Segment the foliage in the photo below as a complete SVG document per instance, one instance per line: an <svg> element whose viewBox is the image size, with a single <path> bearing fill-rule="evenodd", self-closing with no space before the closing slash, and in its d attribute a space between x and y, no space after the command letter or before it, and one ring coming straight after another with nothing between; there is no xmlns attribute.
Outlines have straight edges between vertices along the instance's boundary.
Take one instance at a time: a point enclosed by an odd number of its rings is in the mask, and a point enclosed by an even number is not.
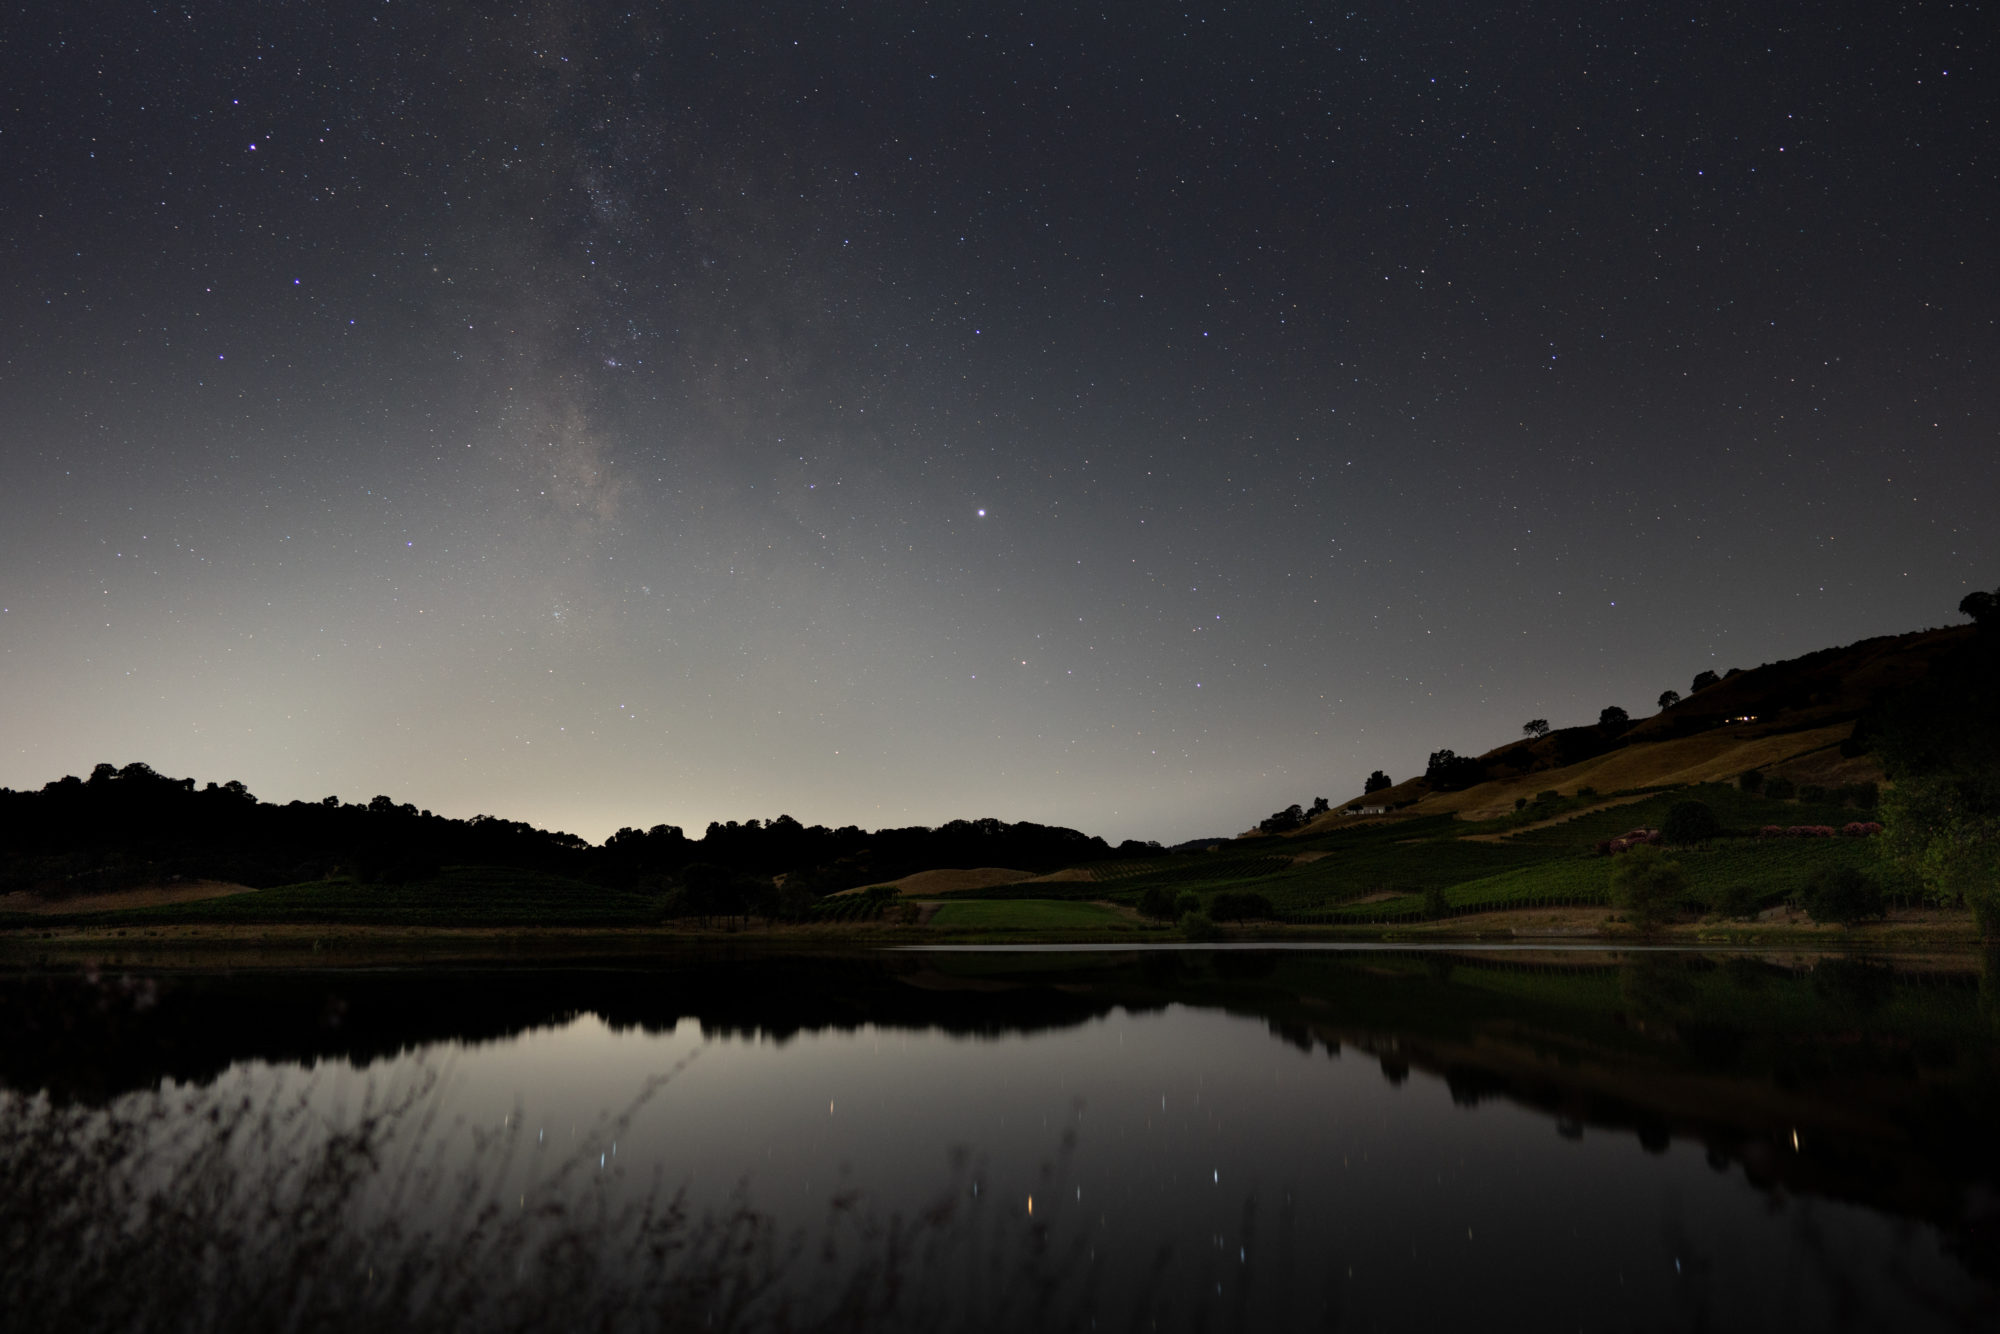
<svg viewBox="0 0 2000 1334"><path fill-rule="evenodd" d="M1669 844L1682 845L1705 843L1717 837L1722 831L1722 826L1711 807L1699 800L1682 800L1671 807L1661 827L1662 838Z"/></svg>
<svg viewBox="0 0 2000 1334"><path fill-rule="evenodd" d="M1180 927L1185 938L1190 941L1211 941L1219 938L1221 934L1214 922L1208 915L1199 911L1192 911L1185 914L1180 920Z"/></svg>
<svg viewBox="0 0 2000 1334"><path fill-rule="evenodd" d="M1177 918L1184 918L1191 914L1198 914L1202 912L1203 908L1202 902L1198 895L1191 892L1182 892L1177 897L1175 905Z"/></svg>
<svg viewBox="0 0 2000 1334"><path fill-rule="evenodd" d="M1747 793L1756 793L1764 786L1765 780L1761 772L1755 769L1751 769L1739 775L1737 782L1738 788Z"/></svg>
<svg viewBox="0 0 2000 1334"><path fill-rule="evenodd" d="M1971 907L1982 929L1990 934L2000 930L2000 792L1995 792L1993 775L1904 775L1883 797L1884 850L1917 875L1934 901Z"/></svg>
<svg viewBox="0 0 2000 1334"><path fill-rule="evenodd" d="M1638 925L1649 926L1665 920L1677 910L1687 890L1687 878L1680 862L1651 845L1639 845L1616 860L1610 886L1613 901Z"/></svg>
<svg viewBox="0 0 2000 1334"><path fill-rule="evenodd" d="M1704 670L1695 675L1691 683L1690 693L1698 693L1712 686L1719 684L1722 678L1713 670Z"/></svg>
<svg viewBox="0 0 2000 1334"><path fill-rule="evenodd" d="M999 901L949 901L941 905L931 922L934 927L957 930L1020 931L1133 931L1133 924L1115 910L1096 903L1043 899Z"/></svg>
<svg viewBox="0 0 2000 1334"><path fill-rule="evenodd" d="M1630 716L1623 708L1615 705L1604 708L1600 713L1598 724L1600 729L1615 734L1624 730L1630 724Z"/></svg>
<svg viewBox="0 0 2000 1334"><path fill-rule="evenodd" d="M1364 783L1364 794L1370 794L1387 789L1393 785L1392 781L1385 771L1378 769L1370 774Z"/></svg>
<svg viewBox="0 0 2000 1334"><path fill-rule="evenodd" d="M1851 866L1824 867L1813 875L1799 895L1800 904L1815 922L1831 922L1845 925L1866 919L1883 917L1887 909L1880 885L1871 877Z"/></svg>
<svg viewBox="0 0 2000 1334"><path fill-rule="evenodd" d="M1172 890L1163 885L1152 885L1142 892L1137 903L1137 909L1143 916L1162 921L1173 921L1177 915L1175 896Z"/></svg>
<svg viewBox="0 0 2000 1334"><path fill-rule="evenodd" d="M1429 755L1424 779L1434 788L1441 791L1460 790L1486 780L1485 766L1475 757L1462 757L1449 749L1442 749Z"/></svg>
<svg viewBox="0 0 2000 1334"><path fill-rule="evenodd" d="M1550 722L1545 718L1534 718L1523 724L1522 731L1526 735L1538 738L1547 736L1551 730Z"/></svg>
<svg viewBox="0 0 2000 1334"><path fill-rule="evenodd" d="M1784 801L1793 799L1797 794L1797 788L1792 779L1782 776L1765 779L1762 789L1763 795L1769 800Z"/></svg>
<svg viewBox="0 0 2000 1334"><path fill-rule="evenodd" d="M1260 831L1267 834L1276 834L1288 832L1302 827L1306 822L1306 816L1302 807L1296 803L1260 821L1258 827Z"/></svg>
<svg viewBox="0 0 2000 1334"><path fill-rule="evenodd" d="M2000 932L2000 693L1992 685L2000 676L2000 595L1981 591L1966 596L1958 608L1975 622L1970 642L1933 662L1927 677L1890 700L1871 720L1871 735L1894 784L1883 804L1886 851L1921 879L1935 899L1969 904L1986 933Z"/></svg>
<svg viewBox="0 0 2000 1334"><path fill-rule="evenodd" d="M1670 709L1679 704L1683 698L1678 691L1666 690L1658 698L1657 703L1660 710L1665 711Z"/></svg>
<svg viewBox="0 0 2000 1334"><path fill-rule="evenodd" d="M1449 915L1451 908L1450 901L1443 887L1432 886L1426 889L1422 897L1421 914L1427 919L1439 919Z"/></svg>

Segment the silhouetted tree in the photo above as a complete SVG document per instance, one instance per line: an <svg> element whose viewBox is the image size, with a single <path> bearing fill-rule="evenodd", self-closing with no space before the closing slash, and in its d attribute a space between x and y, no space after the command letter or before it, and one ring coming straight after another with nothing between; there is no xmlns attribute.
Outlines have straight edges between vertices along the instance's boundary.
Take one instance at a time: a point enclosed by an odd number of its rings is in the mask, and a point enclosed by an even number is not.
<svg viewBox="0 0 2000 1334"><path fill-rule="evenodd" d="M1364 794L1370 794L1387 789L1393 785L1392 781L1385 771L1377 769L1368 776L1364 783Z"/></svg>
<svg viewBox="0 0 2000 1334"><path fill-rule="evenodd" d="M1428 758L1425 779L1432 787L1441 790L1459 790L1483 781L1486 776L1485 766L1475 757L1461 757L1449 748L1432 753Z"/></svg>
<svg viewBox="0 0 2000 1334"><path fill-rule="evenodd" d="M1676 690L1666 690L1659 696L1657 702L1658 708L1662 711L1668 710L1679 704L1683 698Z"/></svg>
<svg viewBox="0 0 2000 1334"><path fill-rule="evenodd" d="M1603 730L1614 733L1624 730L1629 725L1630 715L1620 706L1608 706L1600 712L1598 726Z"/></svg>
<svg viewBox="0 0 2000 1334"><path fill-rule="evenodd" d="M1545 718L1534 718L1523 724L1522 730L1524 734L1538 738L1546 736L1552 730L1549 721Z"/></svg>
<svg viewBox="0 0 2000 1334"><path fill-rule="evenodd" d="M1709 687L1720 683L1721 678L1714 670L1704 670L1694 677L1691 684L1691 693L1697 693Z"/></svg>

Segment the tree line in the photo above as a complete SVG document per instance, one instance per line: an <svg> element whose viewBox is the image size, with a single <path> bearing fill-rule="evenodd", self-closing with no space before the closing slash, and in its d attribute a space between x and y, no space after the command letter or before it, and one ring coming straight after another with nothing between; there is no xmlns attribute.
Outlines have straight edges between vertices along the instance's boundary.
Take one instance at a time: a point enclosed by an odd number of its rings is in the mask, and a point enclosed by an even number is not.
<svg viewBox="0 0 2000 1334"><path fill-rule="evenodd" d="M1128 840L1117 847L1073 829L989 818L871 831L803 824L791 817L710 824L700 839L671 824L621 829L600 846L575 835L481 814L466 820L444 817L383 795L366 802L260 802L241 782L209 783L165 775L140 762L120 766L98 764L87 780L71 775L26 792L0 788L0 892L27 889L69 895L174 879L218 879L259 887L345 876L364 882L405 883L424 879L446 865L496 866L547 873L610 887L662 887L683 882L692 867L704 887L741 877L786 883L814 896L941 866L999 866L1038 873L1114 857L1165 855L1157 844Z"/></svg>

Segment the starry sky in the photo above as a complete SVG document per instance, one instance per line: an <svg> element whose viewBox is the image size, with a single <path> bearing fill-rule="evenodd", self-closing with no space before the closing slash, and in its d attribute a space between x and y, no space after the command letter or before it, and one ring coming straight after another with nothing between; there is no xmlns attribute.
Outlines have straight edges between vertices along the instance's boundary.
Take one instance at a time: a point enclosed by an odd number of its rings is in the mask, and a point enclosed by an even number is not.
<svg viewBox="0 0 2000 1334"><path fill-rule="evenodd" d="M1486 750L1537 716L1575 724L1615 702L1640 717L1694 675L1952 620L1962 594L2000 582L2000 161L1991 11L1954 4L1059 5L192 3L142 7L13 3L0 32L0 781L27 788L105 761L246 784L265 800L392 797L456 817L484 811L601 838L620 826L774 817L873 827L992 815L1165 841L1237 831L1289 802L1354 796L1373 767L1407 778L1433 749Z"/></svg>

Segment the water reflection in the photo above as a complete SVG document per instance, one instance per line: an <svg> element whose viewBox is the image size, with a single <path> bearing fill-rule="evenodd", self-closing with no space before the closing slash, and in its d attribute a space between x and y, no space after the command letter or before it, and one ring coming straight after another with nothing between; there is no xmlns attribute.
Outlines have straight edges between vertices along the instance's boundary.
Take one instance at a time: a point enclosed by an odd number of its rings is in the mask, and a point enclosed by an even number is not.
<svg viewBox="0 0 2000 1334"><path fill-rule="evenodd" d="M1589 1328L1859 1323L1951 1327L1989 1323L2000 1264L2000 1156L1990 1131L2000 1089L1990 973L1976 959L1904 963L1659 954L1222 952L688 957L645 963L404 971L28 974L1 981L8 1270L48 1279L33 1290L65 1327L359 1327L891 1327L1413 1327L1506 1315ZM105 1308L122 1272L161 1299Z"/></svg>

